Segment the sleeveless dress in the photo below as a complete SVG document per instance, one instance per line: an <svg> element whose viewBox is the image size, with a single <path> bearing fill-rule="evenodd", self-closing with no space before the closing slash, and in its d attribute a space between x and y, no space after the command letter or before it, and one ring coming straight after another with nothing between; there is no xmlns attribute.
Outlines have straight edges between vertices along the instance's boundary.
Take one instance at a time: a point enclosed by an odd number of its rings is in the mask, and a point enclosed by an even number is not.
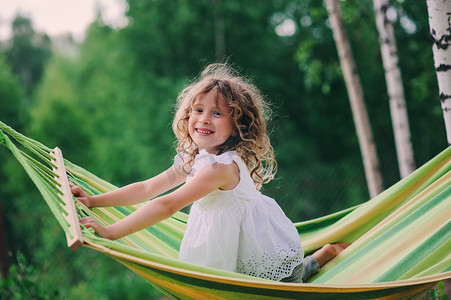
<svg viewBox="0 0 451 300"><path fill-rule="evenodd" d="M193 203L189 214L186 231L180 248L179 259L183 261L240 273L272 280L279 281L291 275L296 267L302 265L304 254L298 233L294 225L286 216L275 200L262 194L257 190L245 164L234 151L227 152L220 155L214 155L202 150L196 157L191 172L187 178L187 182L200 170L207 165L216 163L227 164L236 163L239 168L240 180L236 187L232 190L216 190ZM176 155L175 166L179 167L180 157Z"/></svg>

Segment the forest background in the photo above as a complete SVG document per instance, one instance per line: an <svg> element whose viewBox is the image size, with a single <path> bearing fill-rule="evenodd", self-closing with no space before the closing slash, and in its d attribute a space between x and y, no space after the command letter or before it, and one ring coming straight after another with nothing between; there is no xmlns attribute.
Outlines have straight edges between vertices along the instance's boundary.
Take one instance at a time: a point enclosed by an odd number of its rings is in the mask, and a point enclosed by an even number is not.
<svg viewBox="0 0 451 300"><path fill-rule="evenodd" d="M174 137L170 126L177 93L209 63L226 60L257 85L272 103L271 137L279 167L276 179L264 187L263 192L276 199L291 220L300 221L322 216L363 202L369 199L358 141L326 9L320 0L289 0L257 1L227 0L203 1L129 0L127 15L129 23L125 28L115 29L103 24L101 14L90 27L83 41L77 43L69 36L57 42L42 32L36 32L30 19L18 15L12 24L13 34L11 39L0 44L0 120L50 147L60 146L66 158L118 186L148 178L168 168L175 154ZM83 248L74 253L66 247L63 233L36 189L6 148L0 148L0 259L2 271L0 294L17 299L156 299L162 295L138 276L108 257ZM426 2L413 0L391 1L389 9L396 36L416 163L419 167L447 147L430 39ZM340 1L361 81L381 168L385 189L400 180L387 93L372 2L368 0Z"/></svg>

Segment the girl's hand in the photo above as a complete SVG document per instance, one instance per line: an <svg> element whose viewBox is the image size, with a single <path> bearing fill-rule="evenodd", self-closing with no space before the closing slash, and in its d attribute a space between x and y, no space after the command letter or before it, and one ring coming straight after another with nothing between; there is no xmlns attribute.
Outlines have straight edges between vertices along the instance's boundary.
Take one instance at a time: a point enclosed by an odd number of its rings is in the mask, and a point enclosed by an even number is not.
<svg viewBox="0 0 451 300"><path fill-rule="evenodd" d="M73 195L86 206L89 208L90 206L91 208L91 200L90 202L91 197L83 190L78 186L72 185L70 185L70 188Z"/></svg>
<svg viewBox="0 0 451 300"><path fill-rule="evenodd" d="M84 227L89 228L93 228L96 233L100 236L104 238L111 239L111 235L107 227L104 227L102 226L98 223L91 217L86 217L79 220L79 221Z"/></svg>

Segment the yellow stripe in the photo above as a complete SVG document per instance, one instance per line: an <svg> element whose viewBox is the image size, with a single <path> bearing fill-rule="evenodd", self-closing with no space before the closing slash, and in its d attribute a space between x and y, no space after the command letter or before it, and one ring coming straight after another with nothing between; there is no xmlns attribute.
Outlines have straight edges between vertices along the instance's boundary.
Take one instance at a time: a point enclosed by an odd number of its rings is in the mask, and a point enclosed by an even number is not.
<svg viewBox="0 0 451 300"><path fill-rule="evenodd" d="M171 273L213 282L230 284L242 287L250 287L274 290L315 292L325 292L335 293L339 292L348 293L379 290L382 290L391 288L415 286L420 285L433 284L445 279L451 278L451 272L436 274L419 278L390 282L366 284L311 284L307 283L301 284L276 282L274 281L266 281L258 279L243 279L245 276L235 273L222 271L225 275L216 275L195 271L187 269L189 264L183 268L174 267L167 264L162 264L128 255L107 248L89 241L89 244L83 244L85 246L118 258L122 259L148 267L153 268ZM234 278L235 275L240 278Z"/></svg>
<svg viewBox="0 0 451 300"><path fill-rule="evenodd" d="M352 255L356 255L360 252L364 251L368 251L365 247L374 240L375 236L383 235L392 224L388 223L378 227L377 230L369 232L360 238L344 251L329 264L325 266L317 277L325 273L330 272L332 268L343 269L326 281L328 283L342 283L346 284L363 283L369 283L380 275L379 273L395 262L412 249L419 245L439 228L447 223L451 214L451 208L448 202L444 201L441 204L435 207L422 218L416 221L376 247L367 252L360 255L358 259L347 265L343 265L345 260Z"/></svg>
<svg viewBox="0 0 451 300"><path fill-rule="evenodd" d="M348 276L339 276L345 280L332 281L346 284L361 283L367 283L372 282L387 270L388 267L394 265L408 253L420 245L439 228L448 222L451 214L451 208L431 218L424 218L428 221L420 220L414 226L410 226L401 231L390 239L375 248L369 256L364 256L360 259L361 263L354 263L353 266L360 267L360 270ZM435 209L440 212L440 206ZM425 226L428 222L432 226ZM434 220L434 222L429 222L429 220Z"/></svg>
<svg viewBox="0 0 451 300"><path fill-rule="evenodd" d="M408 299L412 299L417 298L412 296L417 296L421 295L426 291L434 286L437 283L431 283L433 284L428 284L423 286L419 286L408 290L385 297L379 298L381 300L397 300Z"/></svg>
<svg viewBox="0 0 451 300"><path fill-rule="evenodd" d="M131 269L138 274L150 282L154 282L157 284L170 290L181 294L187 297L194 299L205 300L211 299L212 300L225 300L226 298L221 297L209 292L207 292L197 288L196 289L183 285L159 279L159 278L151 275L138 269L132 266L128 265L126 266Z"/></svg>
<svg viewBox="0 0 451 300"><path fill-rule="evenodd" d="M368 231L365 235L372 235L373 232L380 230L381 227L384 227L395 219L402 218L412 210L414 210L417 206L421 205L425 202L425 198L427 198L429 194L434 193L441 190L442 187L448 187L451 180L451 172L449 172L421 192L398 209L396 210Z"/></svg>

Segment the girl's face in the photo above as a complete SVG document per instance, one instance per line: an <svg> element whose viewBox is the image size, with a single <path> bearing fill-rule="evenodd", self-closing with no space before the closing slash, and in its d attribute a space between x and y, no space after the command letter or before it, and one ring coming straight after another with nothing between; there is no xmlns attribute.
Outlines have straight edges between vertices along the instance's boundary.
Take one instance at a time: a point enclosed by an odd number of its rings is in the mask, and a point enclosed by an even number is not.
<svg viewBox="0 0 451 300"><path fill-rule="evenodd" d="M188 128L190 136L199 149L200 150L204 149L210 153L214 153L216 147L221 145L226 142L229 137L234 133L234 129L231 114L231 109L221 95L214 90L211 90L210 92L200 95L194 100L188 123Z"/></svg>

